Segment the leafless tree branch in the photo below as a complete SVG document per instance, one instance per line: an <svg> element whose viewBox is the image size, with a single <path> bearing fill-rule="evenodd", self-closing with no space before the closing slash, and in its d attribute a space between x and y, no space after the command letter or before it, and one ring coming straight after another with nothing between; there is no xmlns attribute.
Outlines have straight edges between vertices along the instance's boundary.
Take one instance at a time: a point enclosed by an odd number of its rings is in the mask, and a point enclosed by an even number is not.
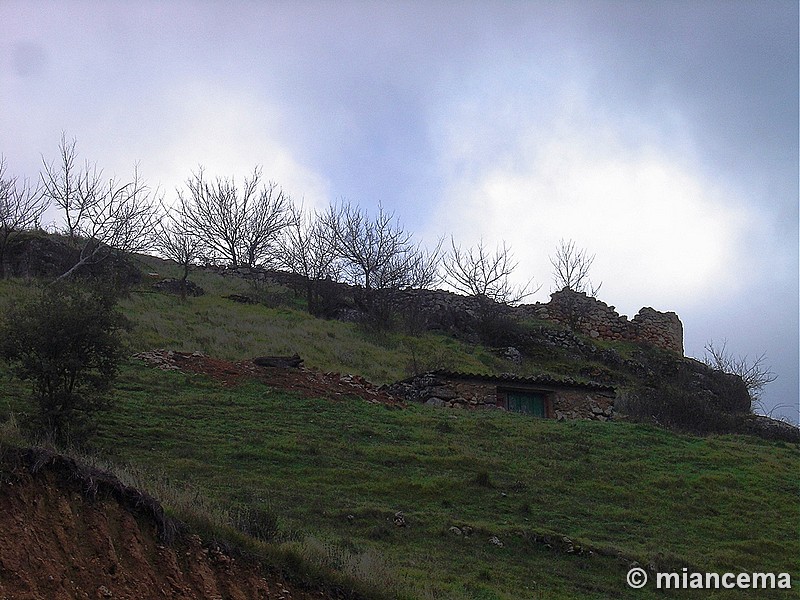
<svg viewBox="0 0 800 600"><path fill-rule="evenodd" d="M321 217L321 221L334 241L336 253L342 262L344 275L349 283L363 286L365 290L382 289L398 289L429 285L435 281L439 252L438 248L432 253L425 252L419 244L413 243L411 233L405 231L396 220L393 213L387 212L379 205L378 214L373 218L356 206L344 202L337 206L331 206Z"/></svg>
<svg viewBox="0 0 800 600"><path fill-rule="evenodd" d="M727 351L727 341L723 341L720 347L715 346L714 341L709 341L705 346L704 363L714 369L741 377L754 403L760 404L760 396L765 386L775 380L777 376L765 362L766 358L765 352L752 361L746 356L735 357Z"/></svg>
<svg viewBox="0 0 800 600"><path fill-rule="evenodd" d="M44 195L61 210L64 220L65 232L73 242L79 237L89 212L101 200L97 191L101 186L100 175L95 165L90 165L87 160L82 170L77 164L76 140L67 141L66 136L62 133L58 151L58 159L48 164L42 157L43 169L40 175Z"/></svg>
<svg viewBox="0 0 800 600"><path fill-rule="evenodd" d="M69 239L80 251L78 260L70 269L58 277L56 281L67 277L85 265L102 261L109 256L109 250L127 253L140 252L152 247L152 236L157 216L155 197L156 193L149 188L141 177L136 165L133 178L129 183L121 183L113 178L104 181L102 173L96 166L87 162L83 169L76 167L77 155L75 140L68 142L62 133L58 163L44 163L44 170L41 175L43 196L61 209Z"/></svg>
<svg viewBox="0 0 800 600"><path fill-rule="evenodd" d="M32 188L30 183L26 178L20 181L17 177L7 176L7 165L4 157L0 154L0 278L5 277L5 259L6 251L13 239L23 231L40 227L40 220L49 203L39 186Z"/></svg>
<svg viewBox="0 0 800 600"><path fill-rule="evenodd" d="M166 258L174 261L182 269L181 286L181 300L186 298L186 282L191 268L199 258L201 243L200 239L193 234L187 216L183 213L180 205L176 208L164 207L163 202L161 211L163 216L156 226L154 234L154 244L156 251Z"/></svg>
<svg viewBox="0 0 800 600"><path fill-rule="evenodd" d="M556 290L568 289L577 292L585 292L594 298L601 288L602 283L595 287L589 279L589 273L596 255L588 255L585 249L577 249L573 240L566 241L561 239L555 255L550 257L550 261L553 267L553 274Z"/></svg>
<svg viewBox="0 0 800 600"><path fill-rule="evenodd" d="M201 166L187 181L188 194L178 191L181 208L195 236L201 240L206 257L211 262L226 262L232 266L244 265L254 267L273 260L279 233L290 223L290 198L273 182L261 185L261 168L255 167L251 175L245 178L240 190L233 179L217 177L214 181L206 180L204 170Z"/></svg>
<svg viewBox="0 0 800 600"><path fill-rule="evenodd" d="M308 310L311 314L325 314L325 301L331 299L324 297L331 295L333 282L339 278L341 266L337 259L335 241L317 212L304 212L303 207L291 205L290 210L289 224L283 231L278 242L277 265L301 277L304 285Z"/></svg>
<svg viewBox="0 0 800 600"><path fill-rule="evenodd" d="M510 247L504 242L492 252L481 239L475 247L465 250L457 245L451 236L451 250L443 259L444 273L444 281L457 291L469 295L487 299L504 304L515 304L537 291L539 287L533 288L532 279L522 286L513 285L509 278L519 264L514 259Z"/></svg>

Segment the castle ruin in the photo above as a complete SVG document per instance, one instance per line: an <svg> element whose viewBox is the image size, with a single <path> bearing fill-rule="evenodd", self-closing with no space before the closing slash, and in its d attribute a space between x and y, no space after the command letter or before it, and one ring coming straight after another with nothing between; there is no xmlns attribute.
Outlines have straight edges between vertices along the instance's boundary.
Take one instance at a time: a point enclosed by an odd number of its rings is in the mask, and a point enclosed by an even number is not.
<svg viewBox="0 0 800 600"><path fill-rule="evenodd" d="M630 320L616 312L615 308L589 295L566 289L551 294L551 301L545 304L524 305L518 308L527 316L559 323L594 339L603 340L623 340L646 344L683 355L683 326L677 314L673 312L660 312L648 307L643 308Z"/></svg>

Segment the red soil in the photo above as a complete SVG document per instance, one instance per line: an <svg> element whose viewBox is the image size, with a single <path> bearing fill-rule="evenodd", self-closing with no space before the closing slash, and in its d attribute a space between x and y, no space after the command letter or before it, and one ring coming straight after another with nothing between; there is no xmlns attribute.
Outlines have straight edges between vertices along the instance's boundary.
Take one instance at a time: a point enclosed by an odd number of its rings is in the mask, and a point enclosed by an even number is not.
<svg viewBox="0 0 800 600"><path fill-rule="evenodd" d="M303 367L295 368L261 367L249 361L234 362L208 357L198 352L188 353L163 350L156 350L134 356L162 369L204 374L227 385L234 385L248 379L254 379L272 387L293 391L307 397L312 397L333 399L358 397L369 402L386 404L391 406L402 407L401 401L375 386L360 376L329 373Z"/></svg>
<svg viewBox="0 0 800 600"><path fill-rule="evenodd" d="M0 476L0 599L31 600L113 599L130 600L165 598L187 600L229 599L234 600L257 599L309 600L332 597L322 592L302 590L284 580L280 575L243 557L234 558L215 546L205 546L197 536L177 534L169 545L163 541L163 512L157 502L148 496L124 486L112 476L79 465L70 459L56 455L49 455L33 469L21 458L9 461L6 455ZM8 462L17 463L8 469Z"/></svg>

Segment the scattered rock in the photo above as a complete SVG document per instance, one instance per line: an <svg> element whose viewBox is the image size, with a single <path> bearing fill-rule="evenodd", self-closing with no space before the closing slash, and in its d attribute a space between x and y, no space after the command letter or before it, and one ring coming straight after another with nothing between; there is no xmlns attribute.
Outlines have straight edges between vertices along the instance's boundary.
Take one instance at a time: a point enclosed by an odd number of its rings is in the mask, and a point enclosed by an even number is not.
<svg viewBox="0 0 800 600"><path fill-rule="evenodd" d="M493 545L501 548L504 547L504 543L496 536L491 536L493 537L489 538L489 543Z"/></svg>
<svg viewBox="0 0 800 600"><path fill-rule="evenodd" d="M255 379L273 387L291 390L306 397L336 399L359 398L371 403L378 403L395 408L403 408L404 402L383 389L374 385L362 377L342 375L338 373L328 373L306 368L301 365L296 368L276 368L268 369L260 368L251 361L233 362L205 356L199 352L189 353L160 349L134 355L134 357L144 361L158 368L207 375L227 385L235 385L245 379Z"/></svg>
<svg viewBox="0 0 800 600"><path fill-rule="evenodd" d="M426 406L441 407L439 408L444 407L446 406L446 402L440 398L436 397L429 398L425 403Z"/></svg>
<svg viewBox="0 0 800 600"><path fill-rule="evenodd" d="M167 278L153 284L152 288L158 291L171 294L180 295L182 284L181 280L172 278ZM188 280L185 283L185 292L186 296L197 297L204 295L205 291L199 286Z"/></svg>
<svg viewBox="0 0 800 600"><path fill-rule="evenodd" d="M302 366L304 361L296 352L293 356L264 356L254 358L252 362L256 365L264 367L287 368L298 368Z"/></svg>
<svg viewBox="0 0 800 600"><path fill-rule="evenodd" d="M243 304L258 304L259 302L251 297L246 295L236 294L230 294L222 297L228 299L235 302Z"/></svg>

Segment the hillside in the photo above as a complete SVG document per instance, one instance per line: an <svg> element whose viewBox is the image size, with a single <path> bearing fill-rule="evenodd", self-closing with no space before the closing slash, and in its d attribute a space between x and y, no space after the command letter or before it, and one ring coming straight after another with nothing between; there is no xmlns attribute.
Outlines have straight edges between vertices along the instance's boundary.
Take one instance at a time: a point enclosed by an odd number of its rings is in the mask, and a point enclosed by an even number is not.
<svg viewBox="0 0 800 600"><path fill-rule="evenodd" d="M694 436L636 423L544 420L498 411L455 411L398 402L372 386L438 367L476 372L547 373L560 376L607 379L634 388L638 370L673 365L665 354L627 342L596 342L549 329L568 341L560 346L525 346L521 362L487 345L445 332L368 331L354 323L311 318L290 290L276 286L251 287L246 281L208 272L192 277L208 293L181 303L175 296L153 292L145 282L122 305L135 325L128 340L131 356L115 383L112 408L101 415L92 454L128 482L148 490L207 543L232 537L231 526L259 533L273 547L343 573L395 598L640 598L660 595L650 587L633 592L624 583L631 565L670 571L791 572L797 594L800 512L800 454L796 444L738 435ZM20 383L5 376L0 398L0 416L25 420L27 394ZM298 353L308 368L288 373L251 364L252 356ZM20 493L13 511L34 510L32 497L54 493L47 479ZM245 304L223 297L259 293L267 304ZM2 282L5 298L24 292L24 282ZM170 350L175 358L158 369L159 348ZM168 265L152 261L146 269L170 276ZM714 597L752 597L752 592L723 591ZM786 592L760 590L759 597L787 598ZM539 335L546 325L531 321L526 331ZM118 597L125 597L102 580L88 578Z"/></svg>
<svg viewBox="0 0 800 600"><path fill-rule="evenodd" d="M0 598L107 598L130 599L167 597L187 600L269 598L305 600L333 597L323 592L311 593L289 582L277 572L268 570L251 559L239 556L235 558L217 545L203 545L199 537L180 532L151 497L121 484L113 475L87 467L68 458L39 450L23 452L7 450L2 456L0 502L0 539L15 542L0 544Z"/></svg>

